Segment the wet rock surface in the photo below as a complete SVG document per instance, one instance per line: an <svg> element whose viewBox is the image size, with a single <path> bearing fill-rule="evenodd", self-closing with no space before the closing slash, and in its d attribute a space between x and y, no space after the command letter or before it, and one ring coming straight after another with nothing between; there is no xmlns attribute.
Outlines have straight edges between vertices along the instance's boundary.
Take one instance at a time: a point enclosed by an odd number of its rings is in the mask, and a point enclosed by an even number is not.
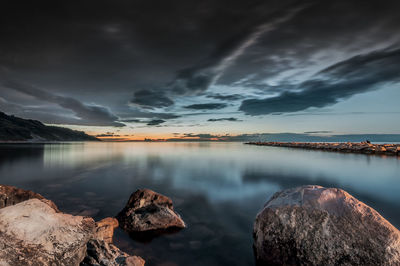
<svg viewBox="0 0 400 266"><path fill-rule="evenodd" d="M120 226L126 231L130 233L141 233L158 234L166 231L185 228L185 224L178 214L174 211L173 207L172 200L165 196L148 189L141 189L132 194L128 202L125 207L117 216Z"/></svg>
<svg viewBox="0 0 400 266"><path fill-rule="evenodd" d="M316 186L303 186L278 192L267 202L263 209L257 216L253 229L255 257L258 265L400 265L400 232L376 211L341 189Z"/></svg>
<svg viewBox="0 0 400 266"><path fill-rule="evenodd" d="M0 209L0 265L78 265L83 260L86 250L86 244L92 236L95 224L92 218L79 216L75 216L58 212L44 202L38 199L30 199L17 204Z"/></svg>
<svg viewBox="0 0 400 266"><path fill-rule="evenodd" d="M353 143L349 142L345 143L315 143L293 142L250 142L245 144L264 146L273 146L295 148L312 149L330 151L350 153L375 154L381 155L400 156L400 144L372 144L368 142Z"/></svg>

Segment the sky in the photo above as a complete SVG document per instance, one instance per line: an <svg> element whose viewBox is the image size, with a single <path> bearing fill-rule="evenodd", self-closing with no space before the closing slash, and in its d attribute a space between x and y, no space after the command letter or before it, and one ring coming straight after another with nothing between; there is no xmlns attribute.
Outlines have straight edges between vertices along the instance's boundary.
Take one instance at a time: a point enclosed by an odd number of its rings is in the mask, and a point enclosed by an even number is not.
<svg viewBox="0 0 400 266"><path fill-rule="evenodd" d="M370 134L400 134L400 2L385 0L308 1L282 0L205 0L201 1L183 0L158 1L150 0L20 1L3 0L0 5L0 111L20 117L39 120L47 124L64 126L111 139L188 138L195 136L231 136L247 134L293 133L311 135Z"/></svg>

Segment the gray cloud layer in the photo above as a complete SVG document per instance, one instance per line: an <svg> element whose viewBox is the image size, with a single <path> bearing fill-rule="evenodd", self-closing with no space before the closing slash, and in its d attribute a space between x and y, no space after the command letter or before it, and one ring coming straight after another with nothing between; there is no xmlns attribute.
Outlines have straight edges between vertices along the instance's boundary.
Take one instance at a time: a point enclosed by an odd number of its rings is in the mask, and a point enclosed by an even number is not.
<svg viewBox="0 0 400 266"><path fill-rule="evenodd" d="M398 50L400 39L400 2L393 0L348 1L252 0L205 0L201 1L183 0L159 1L120 0L108 1L101 0L69 1L62 0L56 5L50 0L26 1L23 6L17 1L2 2L0 30L0 72L2 81L13 80L16 84L7 84L15 88L2 91L0 104L3 111L48 122L84 125L123 126L123 121L142 121L180 119L189 125L217 117L230 117L238 108L248 116L302 111L310 107L323 107L335 104L355 95L397 82ZM214 114L201 112L209 117L196 118L187 111L215 109ZM203 105L205 98L222 101L227 107ZM35 89L27 86L20 84L35 84ZM25 95L34 96L33 100Z"/></svg>
<svg viewBox="0 0 400 266"><path fill-rule="evenodd" d="M135 92L132 101L131 99L131 103L141 106L145 108L151 108L156 107L158 108L163 107L167 107L173 105L174 103L172 100L161 93L156 91L148 90L142 90Z"/></svg>
<svg viewBox="0 0 400 266"><path fill-rule="evenodd" d="M400 81L399 67L400 63L400 49L386 49L354 57L329 67L321 71L308 80L298 85L295 92L288 91L277 96L264 99L252 99L244 100L239 109L250 115L256 115L302 111L310 107L323 107L331 105L357 94L376 89L381 85Z"/></svg>
<svg viewBox="0 0 400 266"><path fill-rule="evenodd" d="M187 109L200 110L209 110L222 109L228 106L224 103L208 103L206 104L194 104L183 107Z"/></svg>
<svg viewBox="0 0 400 266"><path fill-rule="evenodd" d="M152 126L159 125L166 122L165 120L157 119L153 120L152 120L147 123L148 126Z"/></svg>
<svg viewBox="0 0 400 266"><path fill-rule="evenodd" d="M227 121L242 121L238 119L233 117L229 117L231 118L221 118L213 119L209 119L206 121L212 122Z"/></svg>
<svg viewBox="0 0 400 266"><path fill-rule="evenodd" d="M118 117L114 115L106 108L101 106L87 105L82 103L74 98L57 95L48 92L40 89L17 82L11 81L7 81L2 84L6 87L13 89L20 92L31 96L40 100L59 105L64 108L72 111L82 121L76 121L74 122L81 125L102 126L111 126L122 127L126 125L117 121Z"/></svg>

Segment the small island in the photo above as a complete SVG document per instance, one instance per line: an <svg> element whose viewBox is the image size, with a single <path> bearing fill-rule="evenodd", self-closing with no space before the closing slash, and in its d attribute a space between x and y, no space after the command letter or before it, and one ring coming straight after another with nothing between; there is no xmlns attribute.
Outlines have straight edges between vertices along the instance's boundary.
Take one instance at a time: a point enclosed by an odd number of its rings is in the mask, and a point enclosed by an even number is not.
<svg viewBox="0 0 400 266"><path fill-rule="evenodd" d="M356 143L355 142L337 143L328 143L296 142L248 142L244 144L263 146L285 147L292 148L297 148L319 150L338 152L351 153L374 154L380 155L399 156L400 154L400 144L373 144L368 141Z"/></svg>

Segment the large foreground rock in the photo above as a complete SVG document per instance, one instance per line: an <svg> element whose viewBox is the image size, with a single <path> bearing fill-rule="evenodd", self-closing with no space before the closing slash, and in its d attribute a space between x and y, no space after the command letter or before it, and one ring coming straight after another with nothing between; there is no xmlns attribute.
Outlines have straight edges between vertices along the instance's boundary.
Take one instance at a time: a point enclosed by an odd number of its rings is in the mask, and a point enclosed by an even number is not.
<svg viewBox="0 0 400 266"><path fill-rule="evenodd" d="M141 189L132 194L125 208L118 214L117 218L119 221L121 227L126 231L130 233L137 232L149 232L160 231L170 229L179 229L185 227L185 223L175 211L174 213L172 200L165 196L148 189Z"/></svg>
<svg viewBox="0 0 400 266"><path fill-rule="evenodd" d="M38 199L30 199L17 204L0 209L0 265L78 265L83 260L86 250L86 244L93 235L95 224L92 218L79 216L75 216L58 212L46 203Z"/></svg>
<svg viewBox="0 0 400 266"><path fill-rule="evenodd" d="M361 202L343 190L334 188L326 188L318 186L304 186L276 193L266 204L263 209L257 216L254 226L254 248L256 259L258 265L400 265L400 232L372 208Z"/></svg>

